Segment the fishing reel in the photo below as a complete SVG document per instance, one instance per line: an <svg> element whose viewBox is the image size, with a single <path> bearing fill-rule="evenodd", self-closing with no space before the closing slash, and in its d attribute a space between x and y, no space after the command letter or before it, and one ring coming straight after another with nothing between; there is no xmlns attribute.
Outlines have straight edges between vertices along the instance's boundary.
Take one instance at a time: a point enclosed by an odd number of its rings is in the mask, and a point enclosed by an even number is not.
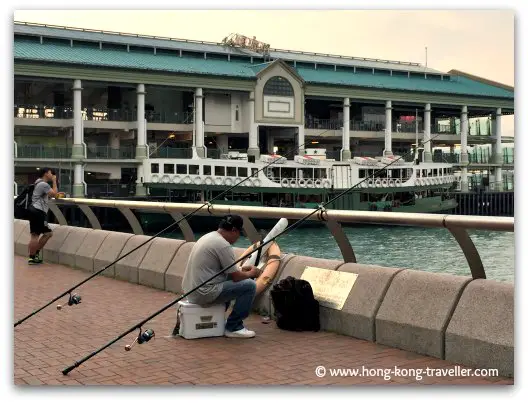
<svg viewBox="0 0 528 403"><path fill-rule="evenodd" d="M142 344L147 342L151 340L155 335L155 333L153 329L147 329L144 331L140 330L139 334L131 344L125 346L125 351L130 351L135 343L137 342L137 344Z"/></svg>
<svg viewBox="0 0 528 403"><path fill-rule="evenodd" d="M73 294L72 296L71 292L69 295L68 306L77 305L81 303L81 296L77 294ZM60 305L57 305L57 310L61 310L62 309L62 305L58 304Z"/></svg>

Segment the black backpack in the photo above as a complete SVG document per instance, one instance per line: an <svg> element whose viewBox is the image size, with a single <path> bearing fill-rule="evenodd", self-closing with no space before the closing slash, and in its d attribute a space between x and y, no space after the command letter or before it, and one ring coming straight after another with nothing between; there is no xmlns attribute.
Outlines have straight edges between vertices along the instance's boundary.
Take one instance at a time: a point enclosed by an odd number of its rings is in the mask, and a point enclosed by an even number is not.
<svg viewBox="0 0 528 403"><path fill-rule="evenodd" d="M31 184L23 190L21 194L16 197L14 203L14 217L17 219L29 219L29 208L32 202L32 197L35 186L35 184Z"/></svg>
<svg viewBox="0 0 528 403"><path fill-rule="evenodd" d="M312 288L309 282L289 276L275 284L270 292L275 312L277 326L281 329L295 331L320 331L319 308L319 303L314 297Z"/></svg>

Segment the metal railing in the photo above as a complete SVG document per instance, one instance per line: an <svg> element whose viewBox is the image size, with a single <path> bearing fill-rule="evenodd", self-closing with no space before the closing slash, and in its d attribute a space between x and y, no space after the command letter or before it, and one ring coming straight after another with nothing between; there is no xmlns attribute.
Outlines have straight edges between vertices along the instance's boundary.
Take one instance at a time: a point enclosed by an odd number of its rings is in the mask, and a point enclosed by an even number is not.
<svg viewBox="0 0 528 403"><path fill-rule="evenodd" d="M14 105L14 118L45 119L73 119L73 106L54 106L21 104L23 105ZM137 111L133 110L109 108L91 107L83 107L81 111L82 120L91 121L116 121L131 122L137 120ZM151 123L164 123L187 124L193 124L193 112L165 112L145 111L145 119Z"/></svg>
<svg viewBox="0 0 528 403"><path fill-rule="evenodd" d="M100 108L85 108L81 111L83 120L92 121L119 121L128 122L135 121L137 115L135 111L124 110L120 109Z"/></svg>
<svg viewBox="0 0 528 403"><path fill-rule="evenodd" d="M73 108L70 106L56 106L34 105L14 105L14 117L17 118L44 119L73 119Z"/></svg>
<svg viewBox="0 0 528 403"><path fill-rule="evenodd" d="M87 159L135 159L135 146L122 146L119 148L113 148L109 146L97 146L93 147L87 146Z"/></svg>
<svg viewBox="0 0 528 403"><path fill-rule="evenodd" d="M64 159L71 158L72 151L72 147L60 146L48 146L36 144L32 145L18 145L17 150L17 158L23 158L46 159Z"/></svg>
<svg viewBox="0 0 528 403"><path fill-rule="evenodd" d="M351 262L356 263L356 258L350 242L339 223L353 223L413 226L435 228L446 228L457 241L465 256L474 279L486 277L481 258L467 230L482 230L514 232L514 217L493 217L411 213L381 212L339 210L326 210L321 213L312 215L308 220L320 222L326 224L337 243L345 262ZM182 214L187 214L193 212L203 205L192 203L169 203L96 199L87 199L66 198L54 199L50 204L50 208L60 225L68 225L67 220L59 209L60 205L78 206L83 211L93 228L101 228L100 223L89 207L97 207L116 208L123 214L135 234L144 234L141 224L131 210L140 210L146 212L170 214L176 221L182 218ZM302 208L263 207L249 206L222 205L214 204L206 208L202 208L194 214L201 216L215 216L220 217L229 214L238 214L244 218L244 229L252 243L261 239L251 219L275 219L286 218L292 220L298 220L307 216L307 210ZM195 241L195 236L187 220L182 220L178 225L182 231L186 241Z"/></svg>
<svg viewBox="0 0 528 403"><path fill-rule="evenodd" d="M159 147L153 151L149 158L177 158L188 159L192 158L192 148L186 148L164 147Z"/></svg>

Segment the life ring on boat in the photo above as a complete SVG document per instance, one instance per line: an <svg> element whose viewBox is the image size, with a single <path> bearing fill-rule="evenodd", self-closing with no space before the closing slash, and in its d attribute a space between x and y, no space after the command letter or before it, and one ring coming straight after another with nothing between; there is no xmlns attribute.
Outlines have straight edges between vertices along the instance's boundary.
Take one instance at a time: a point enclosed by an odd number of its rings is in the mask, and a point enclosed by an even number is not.
<svg viewBox="0 0 528 403"><path fill-rule="evenodd" d="M395 181L395 185L398 187L401 187L402 183L400 179L396 179Z"/></svg>
<svg viewBox="0 0 528 403"><path fill-rule="evenodd" d="M323 186L326 190L327 189L331 188L331 181L329 179L325 179L323 182Z"/></svg>
<svg viewBox="0 0 528 403"><path fill-rule="evenodd" d="M253 182L253 186L258 187L260 187L261 183L261 180L259 179L255 179Z"/></svg>
<svg viewBox="0 0 528 403"><path fill-rule="evenodd" d="M290 182L290 187L296 187L297 181L296 183L296 179L290 179L289 184Z"/></svg>
<svg viewBox="0 0 528 403"><path fill-rule="evenodd" d="M224 184L228 186L232 186L233 185L233 181L232 178L226 178L224 182Z"/></svg>
<svg viewBox="0 0 528 403"><path fill-rule="evenodd" d="M387 179L383 179L381 183L382 185L382 187L387 187L388 183Z"/></svg>
<svg viewBox="0 0 528 403"><path fill-rule="evenodd" d="M373 187L374 183L375 182L371 179L368 179L367 184L368 187Z"/></svg>
<svg viewBox="0 0 528 403"><path fill-rule="evenodd" d="M307 179L306 182L306 187L313 187L313 181L311 179Z"/></svg>
<svg viewBox="0 0 528 403"><path fill-rule="evenodd" d="M239 177L238 176L235 180L235 182L237 185L241 183L243 179Z"/></svg>
<svg viewBox="0 0 528 403"><path fill-rule="evenodd" d="M169 183L170 181L170 177L168 175L164 175L161 180L163 184L164 183Z"/></svg>
<svg viewBox="0 0 528 403"><path fill-rule="evenodd" d="M272 242L270 246L267 250L261 257L258 267L262 271L259 277L255 279L256 285L256 296L263 292L273 281L277 274L280 266L281 258L281 252L277 242ZM248 255L255 250L260 242L257 242L246 249L240 256ZM238 264L239 268L243 267L247 259L244 259Z"/></svg>
<svg viewBox="0 0 528 403"><path fill-rule="evenodd" d="M196 177L193 182L196 185L201 185L202 181L200 177Z"/></svg>
<svg viewBox="0 0 528 403"><path fill-rule="evenodd" d="M288 179L287 178L283 178L281 181L281 186L284 187L289 187L290 183Z"/></svg>
<svg viewBox="0 0 528 403"><path fill-rule="evenodd" d="M420 179L415 179L415 182L417 186L421 186L422 184L422 180Z"/></svg>
<svg viewBox="0 0 528 403"><path fill-rule="evenodd" d="M377 187L381 187L381 180L377 179L375 182L375 186Z"/></svg>
<svg viewBox="0 0 528 403"><path fill-rule="evenodd" d="M191 180L190 176L187 176L183 178L182 182L186 184L190 184L192 182L192 178Z"/></svg>
<svg viewBox="0 0 528 403"><path fill-rule="evenodd" d="M395 187L395 181L391 179L390 179L388 183L389 185L389 187Z"/></svg>
<svg viewBox="0 0 528 403"><path fill-rule="evenodd" d="M159 176L157 175L152 175L151 177L151 181L154 183L158 183L159 181Z"/></svg>
<svg viewBox="0 0 528 403"><path fill-rule="evenodd" d="M303 179L299 179L299 186L304 188L305 186L306 188L306 181Z"/></svg>
<svg viewBox="0 0 528 403"><path fill-rule="evenodd" d="M317 188L321 187L322 183L323 182L319 179L317 179L314 183L314 187L318 187Z"/></svg>
<svg viewBox="0 0 528 403"><path fill-rule="evenodd" d="M214 180L215 185L220 186L223 184L223 179L220 177L216 177Z"/></svg>
<svg viewBox="0 0 528 403"><path fill-rule="evenodd" d="M213 185L213 183L214 183L212 178L208 176L206 178L205 176L204 183L206 185Z"/></svg>
<svg viewBox="0 0 528 403"><path fill-rule="evenodd" d="M180 183L181 179L178 175L174 175L172 178L172 182L176 184L179 184Z"/></svg>

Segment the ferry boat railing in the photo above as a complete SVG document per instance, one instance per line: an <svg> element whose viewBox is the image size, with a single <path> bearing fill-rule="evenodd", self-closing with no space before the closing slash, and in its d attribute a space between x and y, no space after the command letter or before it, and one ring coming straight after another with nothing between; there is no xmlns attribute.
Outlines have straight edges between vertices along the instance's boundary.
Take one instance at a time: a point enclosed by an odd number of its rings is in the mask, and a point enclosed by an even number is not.
<svg viewBox="0 0 528 403"><path fill-rule="evenodd" d="M150 158L175 158L188 159L192 158L192 149L188 147L187 148L165 147L160 147L151 153Z"/></svg>
<svg viewBox="0 0 528 403"><path fill-rule="evenodd" d="M481 230L514 232L514 217L466 216L435 214L331 210L324 210L310 216L309 221L318 221L326 225L334 238L345 262L357 263L353 248L341 225L343 223L413 226L435 228L446 228L454 237L464 254L473 278L487 278L480 255L467 230ZM50 201L50 209L60 225L68 225L67 221L58 206L77 206L82 210L93 228L102 228L100 223L90 207L116 208L123 214L135 234L144 234L141 224L132 210L170 214L175 220L181 219L183 214L191 213L203 205L194 203L168 203L139 201L99 199L62 198ZM251 219L269 219L278 220L283 217L289 220L298 220L306 217L308 210L304 208L290 208L226 205L214 205L200 210L195 215L220 217L229 214L238 214L244 218L244 230L251 242L261 240ZM178 224L186 241L194 241L195 237L191 227L185 219Z"/></svg>

